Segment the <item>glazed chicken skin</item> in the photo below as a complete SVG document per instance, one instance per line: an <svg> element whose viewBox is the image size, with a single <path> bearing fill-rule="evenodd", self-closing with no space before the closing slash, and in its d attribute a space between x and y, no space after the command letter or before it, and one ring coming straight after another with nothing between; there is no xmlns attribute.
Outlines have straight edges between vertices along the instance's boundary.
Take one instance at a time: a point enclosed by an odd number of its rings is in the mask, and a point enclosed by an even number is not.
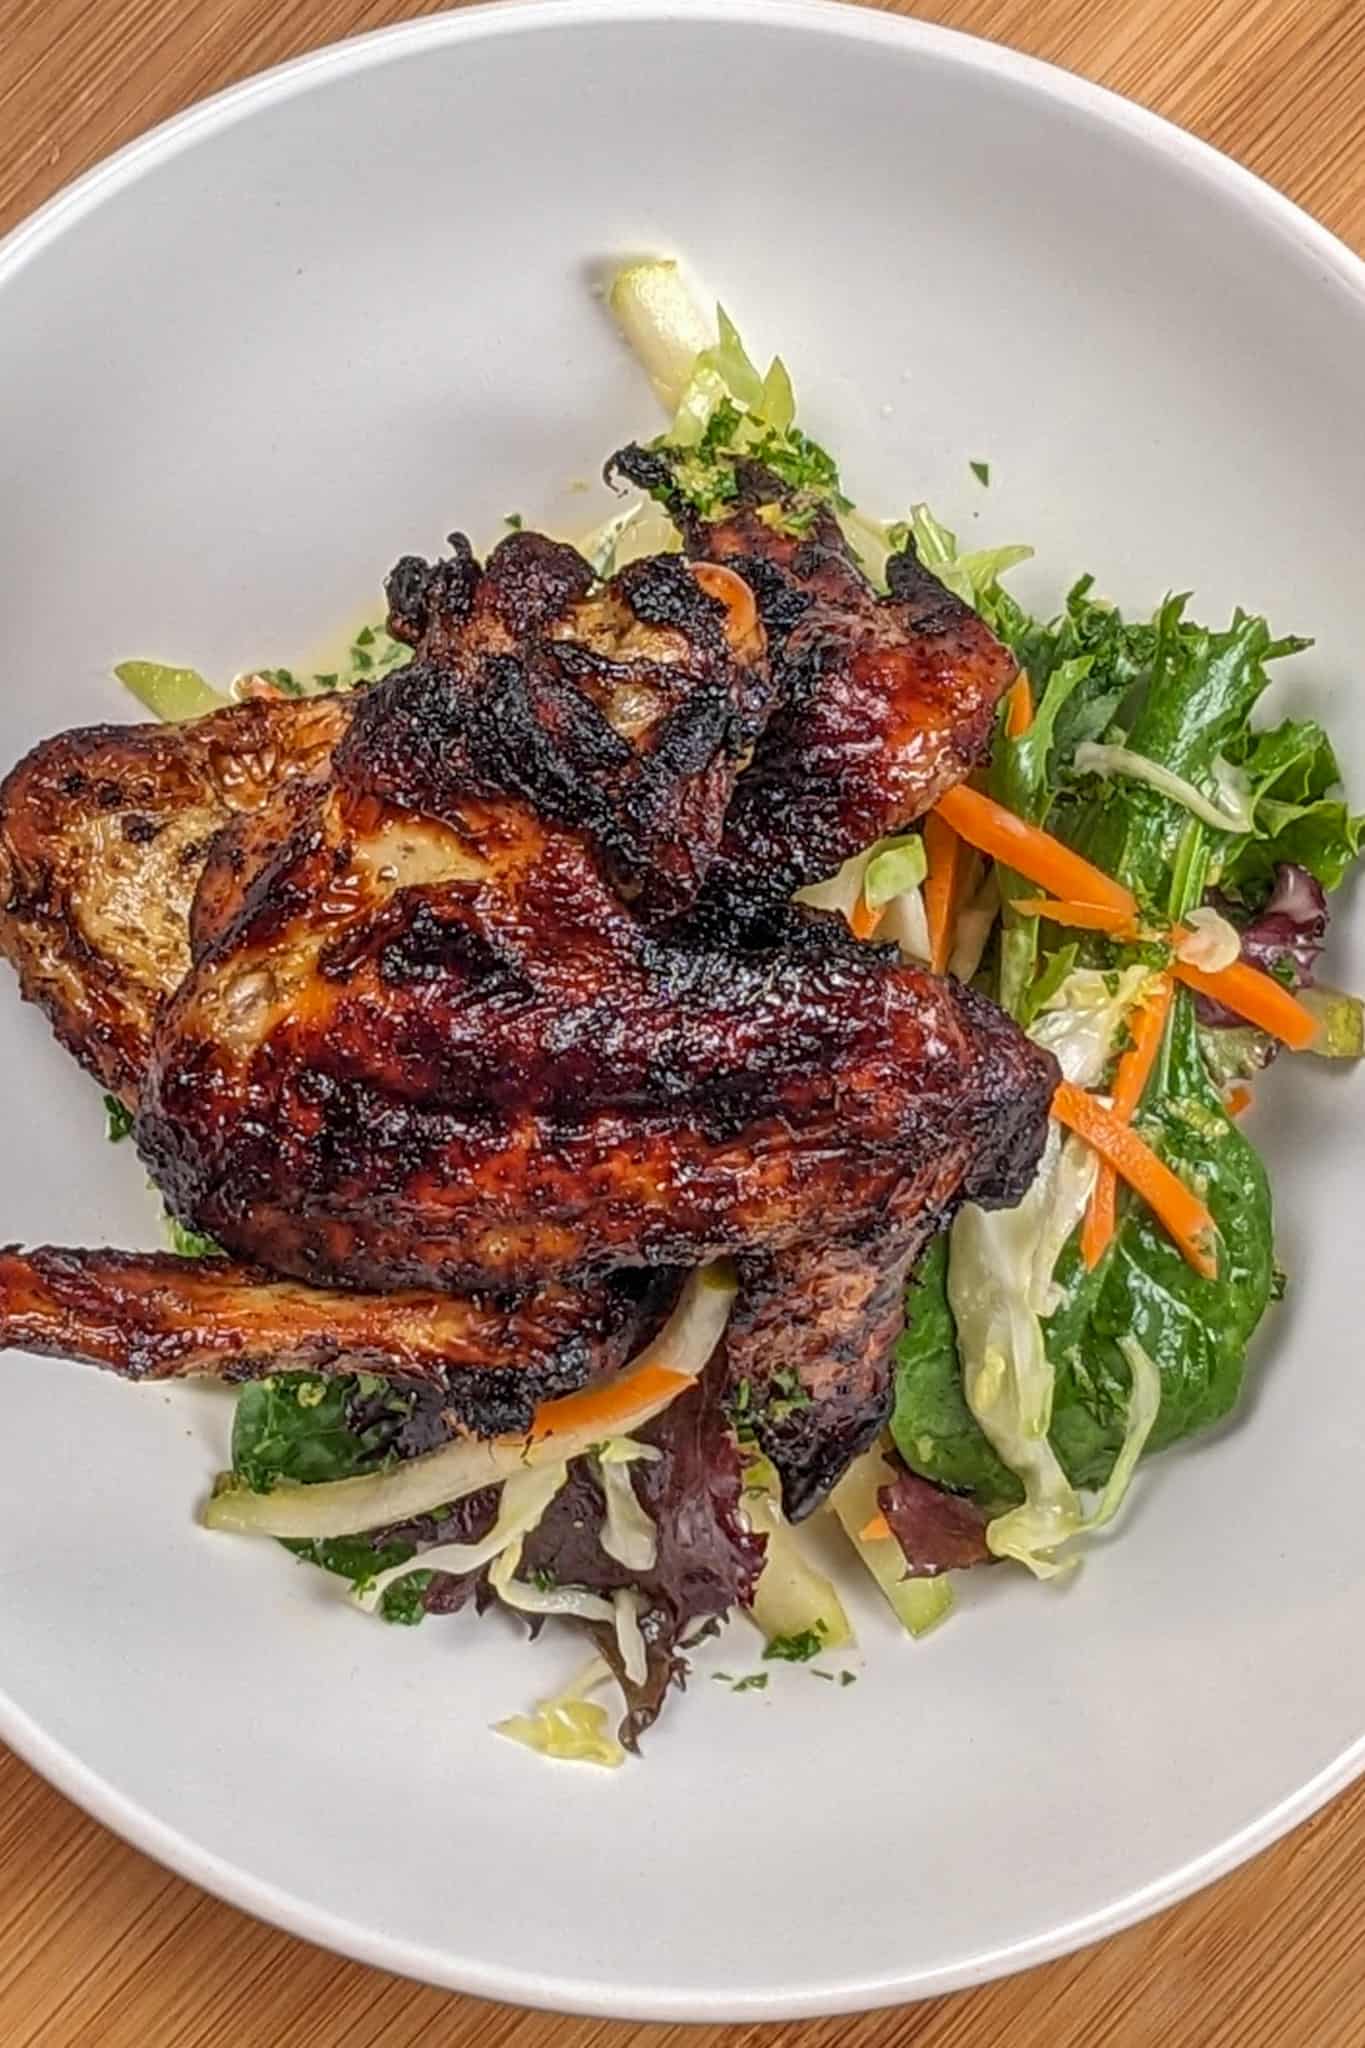
<svg viewBox="0 0 1365 2048"><path fill-rule="evenodd" d="M117 1086L138 1108L137 1143L175 1214L227 1247L231 1265L50 1251L0 1262L0 1342L86 1357L134 1376L214 1367L241 1376L287 1359L327 1371L360 1354L376 1369L440 1384L470 1427L522 1428L536 1400L613 1367L663 1310L678 1269L725 1252L739 1257L743 1284L729 1341L730 1383L749 1382L761 1441L782 1470L792 1514L806 1512L885 1421L904 1279L924 1242L963 1199L1008 1204L1028 1186L1041 1146L1056 1069L992 1006L784 898L923 809L978 756L1012 667L982 626L906 560L894 574L901 594L878 600L826 520L797 545L757 518L757 496L720 531L689 527L688 546L724 559L653 558L600 586L574 551L530 533L512 536L481 569L459 535L443 563L404 558L389 581L392 629L416 649L413 664L355 697L264 707L281 725L325 709L327 719L243 805L192 839L178 871L181 935L134 984ZM39 928L73 991L58 1029L102 1079L109 1040L82 988L128 974L117 942L92 972L59 900L44 924L13 890L0 942L23 969ZM30 804L32 756L0 799L0 845L65 836ZM215 800L190 728L154 729L195 787L185 801L207 816ZM804 1402L769 1399L795 1373Z"/></svg>
<svg viewBox="0 0 1365 2048"><path fill-rule="evenodd" d="M195 965L163 1018L138 1120L139 1147L176 1213L241 1257L330 1285L516 1290L545 1279L632 1265L689 1265L732 1250L773 1250L869 1224L905 1177L957 1146L965 1181L983 1153L993 1157L1020 1101L1038 1132L1051 1063L962 990L855 940L823 913L786 911L767 945L732 946L706 926L653 932L607 884L584 836L548 825L521 802L464 796L460 696L420 662L365 696L314 807L243 893L240 915Z"/></svg>

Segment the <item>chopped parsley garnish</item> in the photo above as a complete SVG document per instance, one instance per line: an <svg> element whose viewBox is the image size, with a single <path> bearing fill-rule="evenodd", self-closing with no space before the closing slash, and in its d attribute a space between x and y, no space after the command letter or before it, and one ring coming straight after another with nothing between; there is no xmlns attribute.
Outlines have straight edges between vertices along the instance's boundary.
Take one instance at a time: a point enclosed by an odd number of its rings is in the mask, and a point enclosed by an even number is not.
<svg viewBox="0 0 1365 2048"><path fill-rule="evenodd" d="M970 460L969 467L972 473L983 487L989 486L990 478L990 468L988 462L981 460Z"/></svg>
<svg viewBox="0 0 1365 2048"><path fill-rule="evenodd" d="M808 1663L823 1651L826 1628L818 1622L815 1626L794 1634L775 1637L769 1642L762 1653L764 1659L800 1663Z"/></svg>
<svg viewBox="0 0 1365 2048"><path fill-rule="evenodd" d="M109 1143L117 1143L129 1136L133 1126L133 1115L116 1096L106 1093L103 1098L106 1115L106 1136Z"/></svg>
<svg viewBox="0 0 1365 2048"><path fill-rule="evenodd" d="M524 524L523 516L517 511L504 516L503 524L513 532L523 530Z"/></svg>
<svg viewBox="0 0 1365 2048"><path fill-rule="evenodd" d="M842 1669L839 1675L839 1682L842 1689L856 1683L857 1674L848 1669Z"/></svg>
<svg viewBox="0 0 1365 2048"><path fill-rule="evenodd" d="M769 1674L765 1672L756 1672L734 1681L731 1689L737 1693L763 1690L767 1688L769 1681Z"/></svg>
<svg viewBox="0 0 1365 2048"><path fill-rule="evenodd" d="M220 1258L224 1256L222 1249L211 1237L188 1228L167 1212L165 1219L166 1234L172 1251L181 1256L191 1258Z"/></svg>
<svg viewBox="0 0 1365 2048"><path fill-rule="evenodd" d="M766 1413L769 1421L780 1422L797 1412L812 1405L812 1398L794 1368L783 1368L773 1374L770 1382L771 1392L766 1403Z"/></svg>

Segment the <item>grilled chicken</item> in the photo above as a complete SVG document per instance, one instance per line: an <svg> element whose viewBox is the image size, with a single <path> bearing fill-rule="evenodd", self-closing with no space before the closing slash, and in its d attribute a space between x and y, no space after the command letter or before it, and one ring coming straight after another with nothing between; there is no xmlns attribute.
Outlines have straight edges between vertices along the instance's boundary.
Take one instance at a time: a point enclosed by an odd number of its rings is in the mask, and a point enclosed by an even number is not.
<svg viewBox="0 0 1365 2048"><path fill-rule="evenodd" d="M173 1210L239 1260L198 1271L158 1257L47 1252L0 1262L0 1342L85 1356L128 1373L365 1361L404 1377L435 1379L475 1427L515 1427L536 1399L611 1366L656 1307L632 1269L672 1269L729 1251L745 1274L727 1369L760 1395L760 1430L802 1512L881 1427L903 1280L922 1243L962 1199L1016 1201L1034 1170L1055 1075L1052 1063L989 1004L784 899L926 805L978 755L1011 666L981 625L903 557L888 600L875 597L827 520L795 544L759 518L754 494L721 529L687 528L688 547L716 559L637 562L601 588L571 548L514 535L480 568L458 535L446 562L402 561L389 581L392 629L415 648L412 665L351 699L244 706L189 727L66 736L22 763L0 795L7 898L0 940L76 1055L138 1108L137 1143ZM158 944L84 908L113 892L111 843L127 894L157 886L151 851L164 839ZM276 750L231 801L218 766L254 722ZM773 1383L805 1396L782 1410Z"/></svg>
<svg viewBox="0 0 1365 2048"><path fill-rule="evenodd" d="M988 750L997 703L1016 671L1013 659L979 617L922 568L911 544L887 562L889 596L877 596L828 510L798 511L785 484L755 463L734 464L734 492L715 519L699 518L678 484L675 455L631 446L616 455L608 469L652 491L667 504L691 556L727 566L745 578L755 593L779 689L778 704L730 806L712 884L724 897L786 901L801 887L832 876L846 860L887 834L903 830L979 764Z"/></svg>
<svg viewBox="0 0 1365 2048"><path fill-rule="evenodd" d="M312 804L243 891L237 917L194 965L161 1022L138 1122L139 1146L175 1212L243 1258L324 1284L519 1289L547 1278L638 1264L688 1264L730 1250L775 1250L869 1225L903 1181L956 1149L966 1176L980 1150L993 1148L1002 1104L1020 1098L1040 1141L1051 1063L961 989L856 941L827 915L785 909L762 944L734 945L712 926L649 927L607 882L586 834L554 825L516 799L466 794L467 718L460 681L420 660L366 694Z"/></svg>

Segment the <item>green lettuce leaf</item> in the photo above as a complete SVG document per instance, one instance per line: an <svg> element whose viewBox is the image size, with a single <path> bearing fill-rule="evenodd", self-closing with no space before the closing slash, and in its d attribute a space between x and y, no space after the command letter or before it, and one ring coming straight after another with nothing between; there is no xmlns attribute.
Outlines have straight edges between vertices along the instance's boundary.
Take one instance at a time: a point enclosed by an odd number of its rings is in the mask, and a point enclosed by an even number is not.
<svg viewBox="0 0 1365 2048"><path fill-rule="evenodd" d="M1255 798L1254 831L1227 850L1219 885L1248 902L1256 905L1272 891L1275 867L1289 861L1308 869L1328 890L1336 888L1365 843L1365 814L1352 814L1341 792L1339 764L1327 734L1315 720L1286 720L1276 727L1254 733L1247 731L1230 750L1230 757L1245 771Z"/></svg>

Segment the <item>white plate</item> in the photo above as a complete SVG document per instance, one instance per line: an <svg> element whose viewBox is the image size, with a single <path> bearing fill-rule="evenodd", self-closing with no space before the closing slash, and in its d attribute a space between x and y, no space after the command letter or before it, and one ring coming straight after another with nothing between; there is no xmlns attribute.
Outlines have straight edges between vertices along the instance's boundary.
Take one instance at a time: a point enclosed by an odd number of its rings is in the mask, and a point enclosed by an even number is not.
<svg viewBox="0 0 1365 2048"><path fill-rule="evenodd" d="M1328 716L1365 791L1359 556L1365 525L1365 272L1345 250L1273 192L1183 134L1083 83L1000 50L896 19L816 6L564 0L428 20L310 57L193 111L86 178L14 237L0 256L0 391L5 392L1 759L65 724L129 714L107 668L131 651L196 662L215 674L293 655L361 604L399 551L434 548L457 521L487 540L504 513L585 522L595 501L569 488L654 414L588 286L605 256L676 248L726 299L757 348L786 351L814 431L838 447L857 495L890 511L921 495L974 539L1037 542L1024 594L1052 602L1082 568L1135 607L1189 584L1214 616L1241 601L1320 638L1283 687ZM978 1981L1109 1932L1228 1868L1308 1812L1360 1768L1365 1707L1365 1603L1357 1560L1365 1407L1359 1303L1362 1077L1285 1064L1264 1091L1292 1292L1261 1347L1254 1395L1235 1429L1148 1470L1122 1531L1060 1595L1003 1572L971 1587L952 1626L914 1647L863 1601L864 1674L846 1691L782 1670L761 1696L698 1682L649 1741L647 1761L612 1775L545 1765L485 1731L568 1666L563 1645L529 1652L493 1622L387 1631L342 1608L329 1585L273 1548L200 1534L191 1510L224 1453L227 1403L212 1391L138 1392L79 1368L6 1359L6 1463L0 1498L0 1733L69 1794L153 1854L247 1909L371 1962L498 1998L640 2016L761 2018L869 2006ZM0 1238L155 1241L136 1160L102 1143L99 1101L5 979L0 991L0 1070L7 1076ZM1337 947L1336 978L1365 981L1361 919Z"/></svg>

